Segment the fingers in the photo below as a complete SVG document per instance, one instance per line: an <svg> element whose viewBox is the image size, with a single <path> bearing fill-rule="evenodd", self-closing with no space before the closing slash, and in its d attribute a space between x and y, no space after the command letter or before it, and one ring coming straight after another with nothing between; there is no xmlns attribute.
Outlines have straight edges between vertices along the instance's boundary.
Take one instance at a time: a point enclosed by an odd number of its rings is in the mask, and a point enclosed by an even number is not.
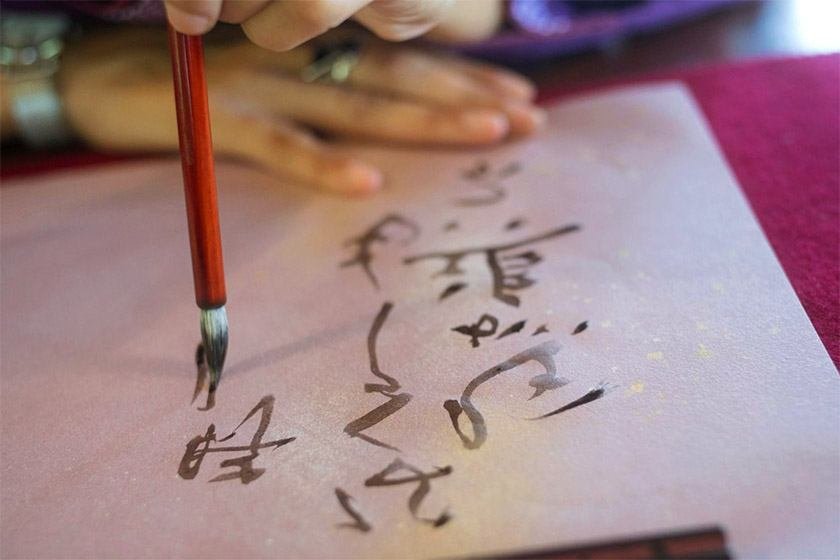
<svg viewBox="0 0 840 560"><path fill-rule="evenodd" d="M191 35L203 34L210 30L218 20L233 23L240 23L247 36L256 44L275 51L282 51L290 49L337 26L354 15L356 19L382 38L399 41L415 37L431 29L445 17L453 0L226 0L164 0L168 19L176 30Z"/></svg>
<svg viewBox="0 0 840 560"><path fill-rule="evenodd" d="M277 51L284 51L292 48L339 25L372 1L370 0L279 0L270 3L254 15L242 23L242 28L251 41L266 48Z"/></svg>
<svg viewBox="0 0 840 560"><path fill-rule="evenodd" d="M501 0L479 0L467 1L461 0L453 2L442 21L431 31L427 37L437 42L477 42L491 37L500 27L504 19L505 9Z"/></svg>
<svg viewBox="0 0 840 560"><path fill-rule="evenodd" d="M452 58L438 61L450 72L460 72L462 76L468 78L481 89L494 94L501 99L496 105L504 110L511 122L511 129L514 134L526 135L533 133L545 123L546 115L544 110L533 105L533 100L536 95L536 87L527 79L511 71L491 65L469 60Z"/></svg>
<svg viewBox="0 0 840 560"><path fill-rule="evenodd" d="M277 113L317 128L341 134L389 141L451 145L481 145L494 143L503 139L509 131L508 120L501 111L483 108L444 107L415 101L394 99L359 90L315 83L308 84L263 70L236 81L240 85L235 95L248 99L256 105L272 109Z"/></svg>
<svg viewBox="0 0 840 560"><path fill-rule="evenodd" d="M536 95L536 88L530 80L514 72L507 69L473 60L453 58L444 59L442 63L452 69L462 72L483 86L503 96L526 102L532 102Z"/></svg>
<svg viewBox="0 0 840 560"><path fill-rule="evenodd" d="M223 2L219 18L222 22L238 24L243 22L255 15L263 9L269 4L269 0L235 0Z"/></svg>
<svg viewBox="0 0 840 560"><path fill-rule="evenodd" d="M409 49L390 49L377 45L364 50L350 77L350 83L356 86L455 107L483 107L497 109L505 114L509 122L511 132L518 135L533 133L545 120L544 111L532 105L530 101L534 93L534 88L527 80L511 72L488 65L482 65L458 59L450 59Z"/></svg>
<svg viewBox="0 0 840 560"><path fill-rule="evenodd" d="M452 0L375 0L359 11L354 18L381 38L392 41L402 41L416 37L430 30L445 18L452 5Z"/></svg>
<svg viewBox="0 0 840 560"><path fill-rule="evenodd" d="M151 151L178 152L177 123L166 59L161 56L160 67L154 70L153 75L163 74L154 80L138 79L135 69L144 67L143 56L128 55L128 64L91 64L91 59L68 57L61 72L72 74L64 83L62 99L66 116L74 131L88 142L106 151L145 152ZM235 96L233 101L223 92L211 86L210 102L215 153L234 156L267 168L280 175L336 193L354 195L370 194L380 189L383 181L381 173L375 168L363 162L346 156L290 124L281 122L271 112L251 110ZM102 91L108 91L109 95L101 96Z"/></svg>
<svg viewBox="0 0 840 560"><path fill-rule="evenodd" d="M218 152L239 157L256 163L278 174L333 193L357 196L371 194L381 189L383 180L379 170L364 162L343 154L291 123L223 96L214 96L217 107L213 115L214 146Z"/></svg>
<svg viewBox="0 0 840 560"><path fill-rule="evenodd" d="M222 6L222 0L165 0L165 7L168 20L177 31L190 35L199 35L208 32L218 20Z"/></svg>

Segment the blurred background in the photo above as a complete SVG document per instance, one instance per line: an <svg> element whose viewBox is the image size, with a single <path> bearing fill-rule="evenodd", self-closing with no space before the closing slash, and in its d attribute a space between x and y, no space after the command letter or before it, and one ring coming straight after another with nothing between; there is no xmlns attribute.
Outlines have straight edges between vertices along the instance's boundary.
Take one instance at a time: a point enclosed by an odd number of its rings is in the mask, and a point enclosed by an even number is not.
<svg viewBox="0 0 840 560"><path fill-rule="evenodd" d="M837 23L840 19L840 2L829 0L767 0L761 1L708 2L708 10L674 23L662 22L663 28L654 27L636 34L617 32L615 36L568 54L529 64L518 64L519 70L536 80L542 86L569 85L588 85L599 81L650 73L660 73L695 66L759 57L800 56L835 52L840 51L840 34ZM633 8L626 3L616 3L621 11Z"/></svg>

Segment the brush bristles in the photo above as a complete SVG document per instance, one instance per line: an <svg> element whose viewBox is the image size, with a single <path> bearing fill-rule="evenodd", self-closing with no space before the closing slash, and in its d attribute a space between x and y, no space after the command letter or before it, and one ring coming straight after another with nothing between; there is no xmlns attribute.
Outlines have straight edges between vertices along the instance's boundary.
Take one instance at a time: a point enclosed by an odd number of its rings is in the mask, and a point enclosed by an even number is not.
<svg viewBox="0 0 840 560"><path fill-rule="evenodd" d="M206 362L210 375L210 392L215 391L221 377L226 355L228 343L228 321L225 306L213 309L201 310L200 322L202 339L206 358Z"/></svg>

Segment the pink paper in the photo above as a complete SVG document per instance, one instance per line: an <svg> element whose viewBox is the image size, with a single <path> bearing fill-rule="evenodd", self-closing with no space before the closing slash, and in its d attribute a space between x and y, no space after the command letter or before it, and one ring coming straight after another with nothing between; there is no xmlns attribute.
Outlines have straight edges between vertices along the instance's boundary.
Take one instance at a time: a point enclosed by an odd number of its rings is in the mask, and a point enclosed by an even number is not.
<svg viewBox="0 0 840 560"><path fill-rule="evenodd" d="M253 169L223 162L218 168L232 340L215 408L203 412L205 392L192 403L199 311L194 306L179 162L175 160L124 164L5 184L2 191L2 490L0 553L4 557L290 557L432 557L499 553L707 525L723 526L736 557L837 557L840 553L840 453L837 416L840 400L839 379L694 105L683 88L672 85L621 90L567 102L552 108L546 133L490 152L364 151L387 171L388 191L365 201L348 201L285 185ZM351 240L391 214L382 240L371 244L370 276L358 265L339 266L357 256ZM271 419L256 445L277 441L279 448L260 447L246 484L235 461L245 456L273 396ZM182 461L190 440L207 436L213 423L217 440L193 448L236 448ZM349 436L357 420L386 403L394 404L380 423ZM380 378L372 370L367 340L379 317L374 343ZM589 395L601 396L553 416L532 420ZM340 505L335 489L364 519L356 523ZM467 418L476 411L484 418L485 440ZM486 313L475 348L466 333ZM265 405L229 439L225 439L260 401ZM409 500L424 479L430 490L412 505ZM434 254L479 248L459 259ZM457 411L463 442L449 417ZM503 278L494 290L494 262Z"/></svg>

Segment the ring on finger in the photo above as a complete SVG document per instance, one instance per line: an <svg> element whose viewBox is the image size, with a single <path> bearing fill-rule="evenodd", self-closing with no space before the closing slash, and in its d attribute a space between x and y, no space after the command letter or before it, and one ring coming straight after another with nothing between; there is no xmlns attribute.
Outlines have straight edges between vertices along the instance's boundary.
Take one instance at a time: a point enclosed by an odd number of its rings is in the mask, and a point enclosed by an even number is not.
<svg viewBox="0 0 840 560"><path fill-rule="evenodd" d="M302 70L300 76L303 81L308 83L319 81L341 84L346 81L359 60L360 48L357 42L351 41L321 47L316 50L313 61Z"/></svg>

